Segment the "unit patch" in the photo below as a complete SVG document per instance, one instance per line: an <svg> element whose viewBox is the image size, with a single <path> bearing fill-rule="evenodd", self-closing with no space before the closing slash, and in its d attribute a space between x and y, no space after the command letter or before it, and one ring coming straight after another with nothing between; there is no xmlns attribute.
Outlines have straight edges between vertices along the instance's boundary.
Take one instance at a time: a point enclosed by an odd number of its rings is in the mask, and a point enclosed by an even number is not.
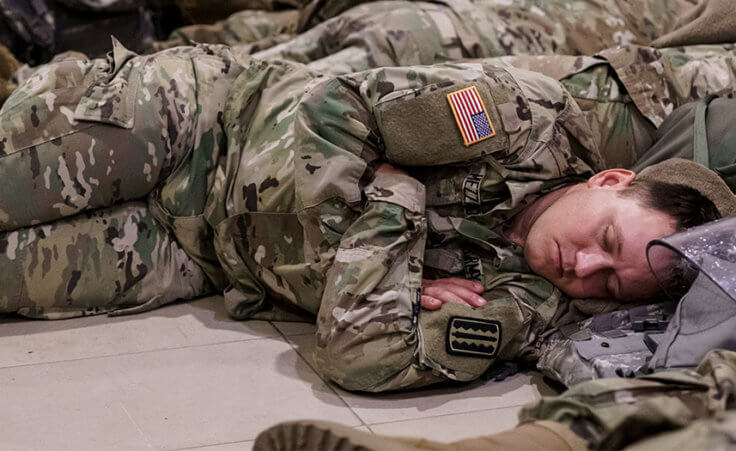
<svg viewBox="0 0 736 451"><path fill-rule="evenodd" d="M495 131L480 94L475 86L470 87L448 94L447 98L464 141L466 147L491 137L495 135Z"/></svg>
<svg viewBox="0 0 736 451"><path fill-rule="evenodd" d="M448 354L484 358L492 358L496 356L499 350L501 342L501 325L499 321L454 316L449 319L448 324L446 344Z"/></svg>

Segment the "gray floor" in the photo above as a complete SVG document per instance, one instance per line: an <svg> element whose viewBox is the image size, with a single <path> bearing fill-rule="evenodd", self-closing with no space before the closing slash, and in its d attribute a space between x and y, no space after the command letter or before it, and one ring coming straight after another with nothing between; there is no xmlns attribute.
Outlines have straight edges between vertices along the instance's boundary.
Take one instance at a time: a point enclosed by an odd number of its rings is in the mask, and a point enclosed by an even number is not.
<svg viewBox="0 0 736 451"><path fill-rule="evenodd" d="M514 427L520 406L552 392L537 374L520 374L501 383L486 382L455 388L429 389L411 393L374 396L350 394L321 380L310 362L314 326L306 324L255 321L239 323L228 319L221 306L221 297L212 297L193 302L171 305L146 314L115 318L103 316L52 322L0 318L0 449L168 449L248 450L260 430L280 421L308 418L335 421L376 433L395 435L420 435L434 440L450 441Z"/></svg>

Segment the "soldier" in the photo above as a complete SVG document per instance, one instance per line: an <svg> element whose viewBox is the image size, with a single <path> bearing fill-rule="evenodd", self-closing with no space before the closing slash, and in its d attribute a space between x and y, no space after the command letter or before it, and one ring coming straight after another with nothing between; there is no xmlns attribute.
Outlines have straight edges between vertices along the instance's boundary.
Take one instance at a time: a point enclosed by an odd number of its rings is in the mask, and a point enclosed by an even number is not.
<svg viewBox="0 0 736 451"><path fill-rule="evenodd" d="M298 63L250 60L223 46L206 46L172 49L153 56L138 57L118 45L108 60L64 61L41 68L14 93L0 112L3 178L14 181L0 197L0 265L3 276L2 311L47 318L152 307L224 289L226 307L233 317L288 318L318 313L318 359L325 375L349 389L379 391L420 386L447 379L467 381L482 375L494 360L522 357L568 296L630 298L652 294L657 288L643 255L646 242L719 215L704 197L686 187L654 185L628 190L636 175L626 170L601 171L597 145L578 107L561 84L540 74L475 61L431 67L384 68L340 77L325 77ZM664 203L643 208L656 190L668 192ZM671 211L667 198L698 208ZM467 112L470 99L481 110ZM409 176L387 164L403 165ZM446 347L448 336L459 343Z"/></svg>
<svg viewBox="0 0 736 451"><path fill-rule="evenodd" d="M283 423L272 427L261 433L255 441L254 449L275 451L337 449L349 451L356 450L450 450L465 451L491 449L518 450L538 449L565 450L607 449L656 450L680 448L718 450L732 449L736 438L736 352L714 350L704 357L696 371L680 372L661 372L636 379L613 378L587 382L575 386L558 396L543 398L534 405L525 407L520 414L521 424L514 429L493 435L473 438L451 443L440 443L420 438L387 437L363 432L337 424L309 421Z"/></svg>
<svg viewBox="0 0 736 451"><path fill-rule="evenodd" d="M265 58L278 57L303 62L326 58L325 68L335 63L350 66L345 72L353 72L384 65L430 64L444 60L522 54L589 54L617 44L648 44L654 39L670 30L677 19L694 6L686 0L642 0L612 3L601 0L575 0L492 2L465 0L445 0L434 2L383 1L369 2L362 0L319 1L313 0L297 15L295 10L268 12L243 11L213 25L196 25L177 30L168 43L158 44L157 49L194 42L246 44L283 34L302 33L292 40L263 54ZM377 54L385 53L388 61L376 63L370 59ZM412 53L415 60L401 64L396 62ZM270 40L258 46L262 49L276 41Z"/></svg>

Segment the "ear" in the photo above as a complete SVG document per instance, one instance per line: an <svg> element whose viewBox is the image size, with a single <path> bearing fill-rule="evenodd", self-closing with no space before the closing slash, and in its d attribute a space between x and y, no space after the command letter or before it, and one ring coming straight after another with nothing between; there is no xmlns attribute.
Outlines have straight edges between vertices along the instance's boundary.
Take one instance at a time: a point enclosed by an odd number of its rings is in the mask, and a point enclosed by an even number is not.
<svg viewBox="0 0 736 451"><path fill-rule="evenodd" d="M602 187L609 186L625 187L630 185L634 181L636 174L632 171L624 169L608 169L600 172L592 176L587 182L588 187Z"/></svg>

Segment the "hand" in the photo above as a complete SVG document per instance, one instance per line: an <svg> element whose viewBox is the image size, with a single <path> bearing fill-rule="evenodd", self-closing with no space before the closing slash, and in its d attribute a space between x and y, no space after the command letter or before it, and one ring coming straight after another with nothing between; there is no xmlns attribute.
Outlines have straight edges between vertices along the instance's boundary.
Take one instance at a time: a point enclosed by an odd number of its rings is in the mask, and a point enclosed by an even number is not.
<svg viewBox="0 0 736 451"><path fill-rule="evenodd" d="M430 310L436 310L441 308L442 304L448 302L454 302L468 305L474 307L480 307L486 304L487 301L479 295L485 290L481 284L468 280L457 278L435 279L437 280L422 279L421 307Z"/></svg>
<svg viewBox="0 0 736 451"><path fill-rule="evenodd" d="M409 175L405 171L394 166L386 162L382 162L376 169L375 172L378 173L388 174Z"/></svg>

